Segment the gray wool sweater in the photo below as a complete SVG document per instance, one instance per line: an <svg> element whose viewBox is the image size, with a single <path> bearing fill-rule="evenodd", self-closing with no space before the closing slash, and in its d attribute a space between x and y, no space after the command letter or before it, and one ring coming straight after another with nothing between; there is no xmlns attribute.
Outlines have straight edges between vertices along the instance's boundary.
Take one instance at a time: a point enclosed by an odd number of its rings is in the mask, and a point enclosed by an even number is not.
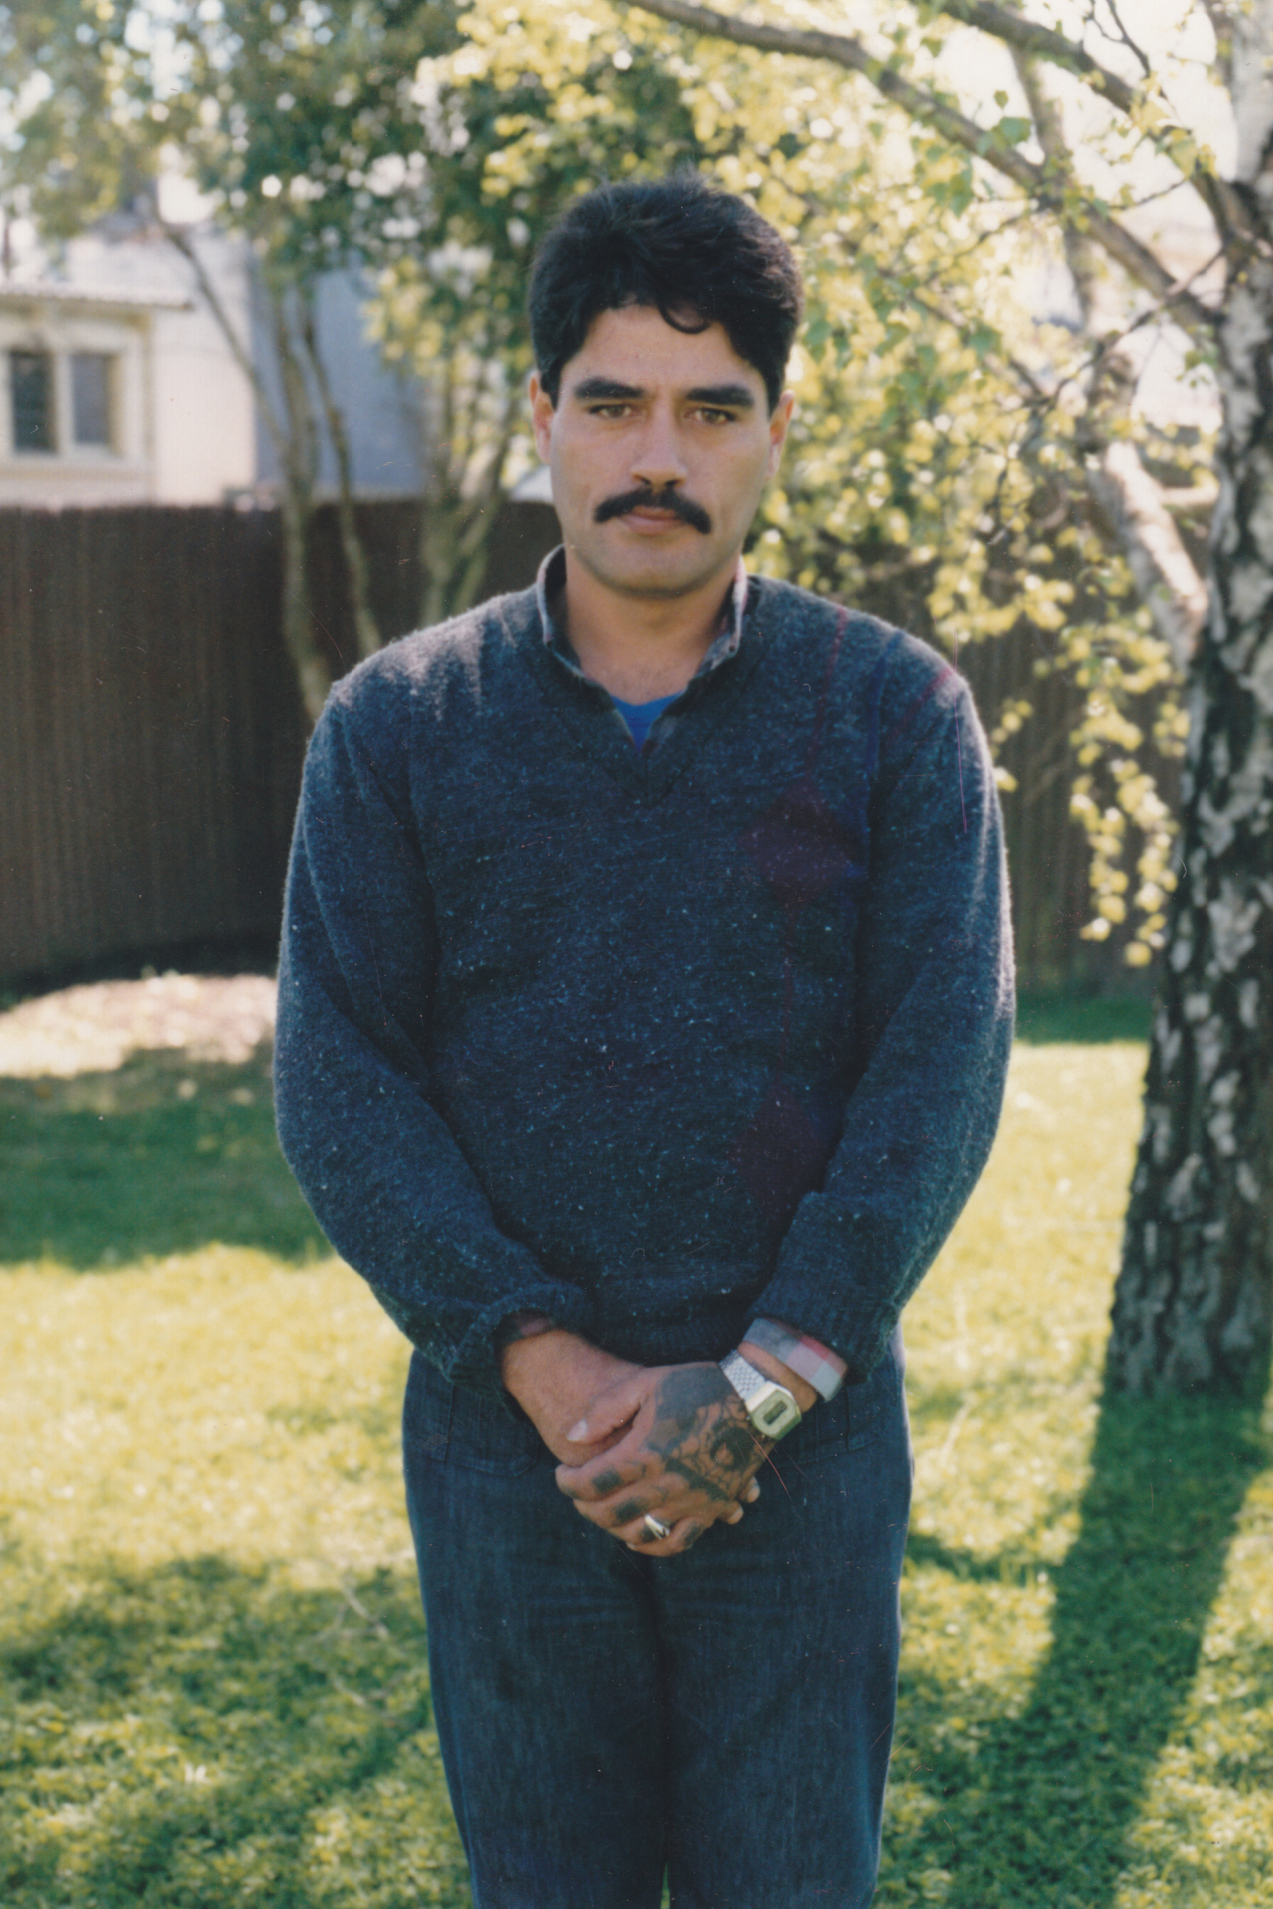
<svg viewBox="0 0 1273 1909"><path fill-rule="evenodd" d="M547 633L534 590L507 596L389 646L336 685L310 746L290 868L280 974L275 1086L282 1148L322 1228L413 1342L451 1382L498 1397L497 1328L514 1311L539 1310L617 1355L651 1365L722 1356L757 1314L785 1320L839 1352L852 1382L865 1379L976 1182L997 1126L1012 1028L1012 965L1000 820L988 752L966 685L934 651L906 634L781 583L750 578L736 646L698 675L638 755L605 692L571 668Z"/></svg>

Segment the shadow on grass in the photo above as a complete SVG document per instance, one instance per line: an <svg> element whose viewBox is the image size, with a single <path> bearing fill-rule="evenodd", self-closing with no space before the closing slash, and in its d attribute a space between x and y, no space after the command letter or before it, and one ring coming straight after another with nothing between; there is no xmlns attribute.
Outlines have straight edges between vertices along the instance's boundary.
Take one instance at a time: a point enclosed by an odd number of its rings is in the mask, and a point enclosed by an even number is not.
<svg viewBox="0 0 1273 1909"><path fill-rule="evenodd" d="M414 1579L383 1573L342 1592L302 1590L214 1558L171 1564L148 1573L102 1572L81 1600L51 1617L22 1616L11 1604L0 1644L0 1711L8 1718L0 1775L0 1898L8 1909L42 1909L49 1903L110 1909L236 1909L250 1901L276 1908L395 1909L426 1901L460 1909L471 1900L433 1734L422 1622Z"/></svg>
<svg viewBox="0 0 1273 1909"><path fill-rule="evenodd" d="M145 1256L193 1251L213 1241L259 1248L282 1260L305 1261L328 1250L281 1157L274 1132L268 1046L243 1065L193 1061L178 1049L137 1054L116 1071L56 1079L0 1079L0 1264L48 1257L81 1270L101 1270Z"/></svg>
<svg viewBox="0 0 1273 1909"><path fill-rule="evenodd" d="M1020 1716L987 1720L978 1741L953 1744L942 1726L953 1705L949 1688L916 1682L903 1698L899 1742L911 1741L898 1760L898 1775L914 1774L940 1803L939 1814L893 1840L889 1868L909 1878L933 1865L947 1871L946 1909L1018 1909L1029 1902L1053 1909L1110 1909L1131 1852L1128 1841L1149 1777L1180 1719L1194 1681L1204 1634L1248 1483L1268 1458L1255 1409L1246 1403L1205 1400L1132 1401L1107 1396L1101 1410L1078 1537L1055 1577L1052 1644ZM929 1559L965 1577L1000 1577L1000 1568L962 1570L956 1556Z"/></svg>
<svg viewBox="0 0 1273 1909"><path fill-rule="evenodd" d="M1016 1038L1028 1044L1080 1043L1091 1044L1113 1041L1148 1041L1152 1024L1152 1003L1148 998L1131 996L1089 997L1027 993L1019 996L1016 1023Z"/></svg>
<svg viewBox="0 0 1273 1909"><path fill-rule="evenodd" d="M57 1080L0 1078L0 1265L47 1257L82 1270L103 1271L141 1257L193 1251L213 1241L258 1248L281 1260L303 1262L328 1250L280 1155L273 1126L268 1043L243 1066L195 1061L178 1049L136 1053L118 1070ZM1041 997L1022 1001L1017 1034L1027 1043L1145 1038L1149 1006L1137 1000L1081 1000Z"/></svg>

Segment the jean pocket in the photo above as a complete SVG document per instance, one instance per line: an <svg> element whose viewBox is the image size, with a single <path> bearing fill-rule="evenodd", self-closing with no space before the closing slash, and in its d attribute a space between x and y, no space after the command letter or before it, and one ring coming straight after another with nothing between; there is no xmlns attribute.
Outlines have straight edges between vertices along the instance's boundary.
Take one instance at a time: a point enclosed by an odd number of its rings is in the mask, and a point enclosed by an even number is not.
<svg viewBox="0 0 1273 1909"><path fill-rule="evenodd" d="M484 1473L511 1476L527 1473L546 1455L547 1448L528 1421L519 1421L496 1400L449 1384L417 1350L412 1359L403 1410L403 1441L413 1455Z"/></svg>
<svg viewBox="0 0 1273 1909"><path fill-rule="evenodd" d="M792 1434L779 1446L776 1456L791 1459L803 1466L864 1448L882 1438L900 1396L901 1372L891 1346L864 1383L844 1386L832 1401L817 1404Z"/></svg>

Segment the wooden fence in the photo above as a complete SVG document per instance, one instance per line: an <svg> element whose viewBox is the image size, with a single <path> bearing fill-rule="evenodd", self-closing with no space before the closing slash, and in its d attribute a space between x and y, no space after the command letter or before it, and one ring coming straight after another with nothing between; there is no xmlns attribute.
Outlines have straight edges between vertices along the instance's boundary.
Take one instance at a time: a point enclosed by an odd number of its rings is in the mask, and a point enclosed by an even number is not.
<svg viewBox="0 0 1273 1909"><path fill-rule="evenodd" d="M304 725L280 630L280 534L275 513L226 509L131 508L57 513L0 511L0 980L15 987L113 962L162 960L179 950L268 944L277 933L282 882L304 748ZM1107 984L1119 974L1116 949L1084 943L1077 933L1087 913L1082 841L1068 819L1066 739L1073 713L1064 684L1033 678L1040 639L1028 631L960 659L987 716L1011 693L1035 697L1037 719L1002 752L1020 787L1005 803L1021 975L1031 985ZM401 634L418 620L417 507L406 503L361 506L377 611L386 637ZM507 506L496 531L486 593L525 585L556 535L556 517L546 506ZM334 514L325 510L315 525L313 615L338 671L355 653Z"/></svg>

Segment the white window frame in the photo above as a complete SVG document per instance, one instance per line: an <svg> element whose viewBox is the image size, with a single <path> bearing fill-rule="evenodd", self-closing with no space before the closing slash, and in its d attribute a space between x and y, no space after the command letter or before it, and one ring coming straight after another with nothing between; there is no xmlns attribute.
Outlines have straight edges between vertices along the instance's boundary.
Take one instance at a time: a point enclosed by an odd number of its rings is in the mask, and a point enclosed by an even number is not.
<svg viewBox="0 0 1273 1909"><path fill-rule="evenodd" d="M31 309L0 307L0 464L7 478L25 472L103 471L118 474L142 470L148 458L144 392L146 321L142 316L108 317L57 311L33 298ZM23 350L48 354L53 362L53 450L19 450L14 446L9 353ZM111 445L85 445L74 442L71 358L80 351L112 357Z"/></svg>

